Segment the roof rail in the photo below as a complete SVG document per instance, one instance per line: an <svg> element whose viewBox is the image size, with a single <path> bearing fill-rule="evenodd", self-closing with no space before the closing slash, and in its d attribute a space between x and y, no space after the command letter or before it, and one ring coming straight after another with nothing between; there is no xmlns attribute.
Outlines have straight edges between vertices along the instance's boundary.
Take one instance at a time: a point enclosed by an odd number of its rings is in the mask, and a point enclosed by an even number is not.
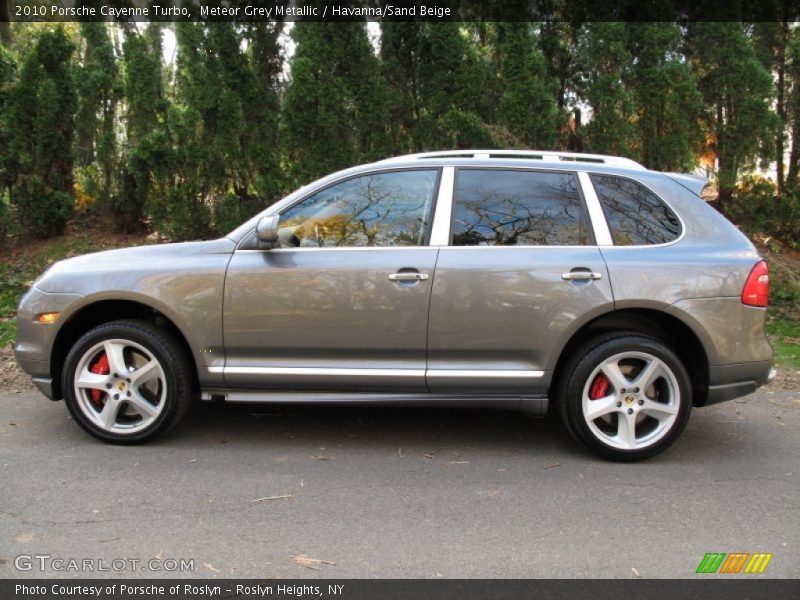
<svg viewBox="0 0 800 600"><path fill-rule="evenodd" d="M642 164L627 158L607 155L566 152L531 150L451 150L449 151L437 151L411 154L394 157L380 161L382 163L414 159L459 158L494 159L512 158L525 159L573 162L584 162L640 169L646 169Z"/></svg>

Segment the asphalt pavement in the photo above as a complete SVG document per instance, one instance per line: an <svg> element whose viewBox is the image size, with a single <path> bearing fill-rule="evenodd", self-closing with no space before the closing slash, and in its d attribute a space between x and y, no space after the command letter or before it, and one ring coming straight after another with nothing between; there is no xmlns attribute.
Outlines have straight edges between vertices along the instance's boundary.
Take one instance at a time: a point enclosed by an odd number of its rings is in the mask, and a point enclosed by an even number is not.
<svg viewBox="0 0 800 600"><path fill-rule="evenodd" d="M507 412L426 409L196 405L183 423L157 442L137 447L108 446L92 439L72 422L62 402L50 402L34 391L0 390L0 578L93 575L71 569L74 561L88 559L101 577L332 578L496 578L519 577L690 578L707 552L766 552L774 555L762 577L800 577L800 393L766 389L746 398L694 412L683 437L667 452L646 462L631 464L606 463L581 450L558 423ZM184 559L185 572L168 571Z"/></svg>

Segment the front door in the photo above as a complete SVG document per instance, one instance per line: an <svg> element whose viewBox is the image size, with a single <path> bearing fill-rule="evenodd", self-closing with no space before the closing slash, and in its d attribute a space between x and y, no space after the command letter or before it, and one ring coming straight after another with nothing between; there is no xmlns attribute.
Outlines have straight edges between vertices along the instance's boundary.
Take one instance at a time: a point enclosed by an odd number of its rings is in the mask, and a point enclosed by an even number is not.
<svg viewBox="0 0 800 600"><path fill-rule="evenodd" d="M439 177L438 168L376 172L338 182L296 203L281 214L278 247L266 251L242 250L235 252L227 272L224 307L224 328L226 355L225 379L228 386L255 389L409 391L425 391L426 342L429 301L438 249L427 246L433 205Z"/></svg>

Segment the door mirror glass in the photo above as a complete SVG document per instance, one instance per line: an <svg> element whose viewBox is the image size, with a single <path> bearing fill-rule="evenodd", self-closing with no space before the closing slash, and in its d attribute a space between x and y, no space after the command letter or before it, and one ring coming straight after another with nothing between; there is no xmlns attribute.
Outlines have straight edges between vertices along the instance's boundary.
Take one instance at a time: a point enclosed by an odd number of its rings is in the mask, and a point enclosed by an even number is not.
<svg viewBox="0 0 800 600"><path fill-rule="evenodd" d="M278 242L278 229L279 215L263 216L258 222L256 229L259 248L268 249L273 247Z"/></svg>

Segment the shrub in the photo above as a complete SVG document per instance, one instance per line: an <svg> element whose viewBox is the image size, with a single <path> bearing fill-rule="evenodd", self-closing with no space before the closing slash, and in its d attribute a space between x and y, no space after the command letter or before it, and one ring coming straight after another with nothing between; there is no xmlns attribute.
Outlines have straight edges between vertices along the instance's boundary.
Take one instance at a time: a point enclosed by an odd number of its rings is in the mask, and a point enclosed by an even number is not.
<svg viewBox="0 0 800 600"><path fill-rule="evenodd" d="M214 229L217 234L224 235L236 228L265 207L260 198L253 196L248 196L242 197L233 193L229 193L216 199L213 208L213 213Z"/></svg>
<svg viewBox="0 0 800 600"><path fill-rule="evenodd" d="M728 216L744 230L748 235L772 237L793 247L800 245L800 189L786 189L782 195L778 196L774 185L771 181L759 176L750 176L743 179L738 186L736 195L727 210Z"/></svg>

